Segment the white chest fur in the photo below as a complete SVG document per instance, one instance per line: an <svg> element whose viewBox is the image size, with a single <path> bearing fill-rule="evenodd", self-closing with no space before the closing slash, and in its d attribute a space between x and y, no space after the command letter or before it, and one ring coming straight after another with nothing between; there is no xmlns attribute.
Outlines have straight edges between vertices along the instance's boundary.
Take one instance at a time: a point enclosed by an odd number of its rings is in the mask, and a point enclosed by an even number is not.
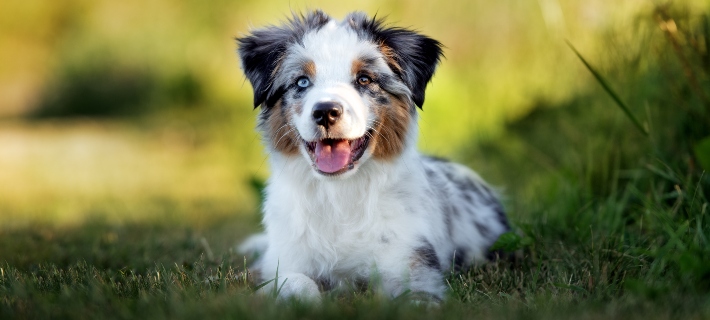
<svg viewBox="0 0 710 320"><path fill-rule="evenodd" d="M274 171L268 187L264 221L270 246L265 255L265 265L279 266L280 271L293 271L306 272L313 277L365 277L375 269L379 269L390 260L408 259L400 254L411 252L401 247L417 243L416 237L445 228L437 228L441 215L435 214L436 206L426 196L432 193L426 189L426 179L417 154L413 152L410 157L403 157L395 163L369 163L361 168L357 176L342 180L319 179L310 174L309 163L297 158L282 159L275 157L272 163Z"/></svg>

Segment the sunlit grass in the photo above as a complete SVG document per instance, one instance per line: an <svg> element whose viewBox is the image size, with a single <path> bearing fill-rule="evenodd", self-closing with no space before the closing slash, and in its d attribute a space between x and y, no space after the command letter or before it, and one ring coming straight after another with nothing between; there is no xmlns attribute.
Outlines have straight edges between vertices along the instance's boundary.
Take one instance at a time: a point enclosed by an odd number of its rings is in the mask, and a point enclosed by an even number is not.
<svg viewBox="0 0 710 320"><path fill-rule="evenodd" d="M253 212L256 199L254 192L246 185L252 176L258 174L255 165L243 165L246 159L231 151L227 139L212 141L195 133L192 128L175 124L147 130L116 122L78 121L37 124L6 124L0 130L0 182L1 225L23 224L34 221L64 224L80 223L92 215L103 213L110 221L137 221L155 219L149 212L162 211L161 204L167 201L176 207L174 215L184 214L201 205L213 206L223 212ZM257 147L259 141L252 136L245 137ZM180 218L191 219L188 215Z"/></svg>

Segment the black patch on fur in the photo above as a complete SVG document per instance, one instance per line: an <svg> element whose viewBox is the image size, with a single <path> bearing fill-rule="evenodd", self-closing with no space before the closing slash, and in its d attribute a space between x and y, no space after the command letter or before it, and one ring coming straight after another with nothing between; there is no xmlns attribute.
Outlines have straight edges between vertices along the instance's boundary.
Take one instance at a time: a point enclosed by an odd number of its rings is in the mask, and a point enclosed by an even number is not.
<svg viewBox="0 0 710 320"><path fill-rule="evenodd" d="M510 230L510 226L502 205L490 188L485 185L480 184L480 189L477 189L483 196L485 202L484 204L489 207L492 207L495 212L498 219L498 222L504 226L506 231Z"/></svg>
<svg viewBox="0 0 710 320"><path fill-rule="evenodd" d="M481 201L481 205L491 208L495 211L497 220L504 228L506 232L511 229L502 205L493 191L486 185L475 180L464 177L458 176L449 170L444 170L447 179L453 183L460 192L461 197L467 202L473 206L477 201ZM483 237L490 239L493 235L490 228L474 219L473 222ZM470 213L475 216L475 211Z"/></svg>
<svg viewBox="0 0 710 320"><path fill-rule="evenodd" d="M451 238L453 234L453 220L452 216L460 217L460 213L456 207L448 201L442 201L440 200L448 199L449 195L447 193L445 186L441 184L441 179L437 176L435 171L426 166L425 167L425 173L427 177L432 185L432 191L437 199L440 199L439 205L440 205L443 212L444 222L445 226L446 225L448 237Z"/></svg>
<svg viewBox="0 0 710 320"><path fill-rule="evenodd" d="M321 277L322 278L317 278L315 281L321 292L323 292L331 290L333 288L333 284L330 279Z"/></svg>
<svg viewBox="0 0 710 320"><path fill-rule="evenodd" d="M453 174L448 166L443 168L445 170L443 170L445 175L448 180L449 181L455 184L459 190L463 189L463 188L460 183L459 178Z"/></svg>
<svg viewBox="0 0 710 320"><path fill-rule="evenodd" d="M482 237L487 238L485 239L490 239L492 235L492 232L490 228L486 225L474 219L473 222L477 230L478 230Z"/></svg>
<svg viewBox="0 0 710 320"><path fill-rule="evenodd" d="M267 121L272 113L273 113L275 108L263 108L259 114L257 124L258 122L258 126L261 126L266 125ZM279 110L275 112L282 112Z"/></svg>
<svg viewBox="0 0 710 320"><path fill-rule="evenodd" d="M399 94L396 90L392 89L401 85L401 79L398 75L380 74L376 74L376 79L372 79L379 85L379 87L383 90L389 93L394 96L398 96ZM412 109L416 112L415 108Z"/></svg>
<svg viewBox="0 0 710 320"><path fill-rule="evenodd" d="M293 98L293 100L300 100L305 95L306 91L307 90L295 90L291 91L294 93L286 95L289 96Z"/></svg>
<svg viewBox="0 0 710 320"><path fill-rule="evenodd" d="M459 247L452 253L453 259L452 257L454 271L460 271L464 270L466 261L465 252L464 248L460 247Z"/></svg>
<svg viewBox="0 0 710 320"><path fill-rule="evenodd" d="M388 98L384 96L379 96L376 98L376 102L381 105L388 105L389 103L390 102Z"/></svg>
<svg viewBox="0 0 710 320"><path fill-rule="evenodd" d="M452 216L454 208L450 205L447 205L447 206L444 211L444 215L445 223L449 237L450 239L453 235L453 221Z"/></svg>
<svg viewBox="0 0 710 320"><path fill-rule="evenodd" d="M502 206L500 202L496 201L496 206L495 204L494 209L497 215L498 220L505 228L506 232L511 230L511 228Z"/></svg>
<svg viewBox="0 0 710 320"><path fill-rule="evenodd" d="M432 169L427 166L424 166L425 173L428 179L432 182L437 178L436 172Z"/></svg>
<svg viewBox="0 0 710 320"><path fill-rule="evenodd" d="M439 199L439 205L443 211L444 223L447 229L447 233L450 239L453 234L453 216L459 217L460 215L459 209L447 200L450 196L447 191L446 184L438 174L438 172L427 165L424 165L424 170L428 180L432 187L431 189L436 199ZM424 162L430 162L441 161L437 158L424 157Z"/></svg>
<svg viewBox="0 0 710 320"><path fill-rule="evenodd" d="M363 86L353 82L353 86L358 92L361 96L366 95L370 96L370 97L374 96L376 91L373 87L376 84L372 84Z"/></svg>
<svg viewBox="0 0 710 320"><path fill-rule="evenodd" d="M484 200L485 200L487 205L493 206L494 204L498 202L496 197L490 189L486 186L481 184L477 184L477 185L473 187L477 190L476 191L482 195Z"/></svg>
<svg viewBox="0 0 710 320"><path fill-rule="evenodd" d="M384 244L388 244L390 241L388 237L386 235L382 234L380 238L380 242Z"/></svg>
<svg viewBox="0 0 710 320"><path fill-rule="evenodd" d="M472 204L474 203L471 194L467 192L463 192L462 195L464 199L467 203Z"/></svg>
<svg viewBox="0 0 710 320"><path fill-rule="evenodd" d="M312 30L318 30L331 19L326 14L319 10L305 15L294 14L291 19L279 26L271 26L253 31L250 35L236 39L238 46L238 53L242 62L242 67L247 78L251 82L254 92L254 109L263 103L266 108L274 105L287 89L285 88L273 88L273 81L274 71L277 67L280 59L286 52L289 46L295 43L300 43L305 33Z"/></svg>
<svg viewBox="0 0 710 320"><path fill-rule="evenodd" d="M459 188L463 193L470 192L476 193L482 197L486 198L487 196L486 194L482 192L475 181L466 177L462 177L464 178L460 178L456 181L455 182Z"/></svg>
<svg viewBox="0 0 710 320"><path fill-rule="evenodd" d="M260 114L259 112L257 124L263 131L268 130L263 126L267 125L267 121L274 112L279 113L286 118L286 113L287 113L286 109L289 104L282 101L278 108L274 108L278 99L271 104L269 108L262 108Z"/></svg>
<svg viewBox="0 0 710 320"><path fill-rule="evenodd" d="M427 240L423 238L424 245L415 249L415 259L430 268L438 270L440 269L440 263L432 244Z"/></svg>
<svg viewBox="0 0 710 320"><path fill-rule="evenodd" d="M360 36L379 45L384 45L392 49L395 54L393 58L397 65L401 67L401 71L394 65L390 63L390 69L396 73L412 92L412 101L422 109L425 96L425 89L443 55L442 44L435 40L405 28L387 26L383 19L371 18L361 12L355 12L346 17L352 28L358 32Z"/></svg>

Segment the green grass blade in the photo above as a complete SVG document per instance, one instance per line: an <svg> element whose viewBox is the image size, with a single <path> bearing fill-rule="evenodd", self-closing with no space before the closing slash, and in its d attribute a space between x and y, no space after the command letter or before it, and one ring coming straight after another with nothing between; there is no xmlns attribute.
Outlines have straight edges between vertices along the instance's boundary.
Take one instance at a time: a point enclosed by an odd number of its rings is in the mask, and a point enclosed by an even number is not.
<svg viewBox="0 0 710 320"><path fill-rule="evenodd" d="M280 292L281 292L283 287L288 279L289 278L285 278L281 285L275 293L275 297L279 297Z"/></svg>
<svg viewBox="0 0 710 320"><path fill-rule="evenodd" d="M258 285L254 288L251 290L254 292L256 292L263 287L274 281L276 279L271 279L269 280L264 282Z"/></svg>
<svg viewBox="0 0 710 320"><path fill-rule="evenodd" d="M603 78L583 57L569 41L566 41L567 44L574 52L586 67L592 74L598 82L624 112L627 116L634 124L646 137L650 134L648 132L630 111L628 107L626 106Z"/></svg>
<svg viewBox="0 0 710 320"><path fill-rule="evenodd" d="M279 270L280 262L281 261L277 260L277 266L274 281L273 297L275 298L279 297L278 296L279 287L278 289Z"/></svg>

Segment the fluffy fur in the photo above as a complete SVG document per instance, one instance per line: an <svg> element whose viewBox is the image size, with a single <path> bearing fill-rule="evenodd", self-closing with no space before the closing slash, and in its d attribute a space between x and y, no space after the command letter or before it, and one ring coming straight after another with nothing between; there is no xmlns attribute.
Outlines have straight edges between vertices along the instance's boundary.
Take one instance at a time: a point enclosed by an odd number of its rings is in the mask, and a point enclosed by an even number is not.
<svg viewBox="0 0 710 320"><path fill-rule="evenodd" d="M272 174L267 183L263 222L266 231L249 239L239 248L245 252L261 252L256 266L263 280L273 279L278 271L277 285L281 295L318 299L322 291L348 284L369 283L390 296L397 296L409 290L441 300L445 292L443 273L454 268L463 268L488 260L490 246L509 226L496 195L480 177L466 167L440 159L423 156L416 151L417 127L417 107L423 107L426 86L442 56L441 43L408 29L391 27L362 13L352 13L341 21L334 20L322 12L316 11L305 16L297 15L282 25L263 28L237 40L243 69L254 90L254 107L261 107L258 125L268 152Z"/></svg>

